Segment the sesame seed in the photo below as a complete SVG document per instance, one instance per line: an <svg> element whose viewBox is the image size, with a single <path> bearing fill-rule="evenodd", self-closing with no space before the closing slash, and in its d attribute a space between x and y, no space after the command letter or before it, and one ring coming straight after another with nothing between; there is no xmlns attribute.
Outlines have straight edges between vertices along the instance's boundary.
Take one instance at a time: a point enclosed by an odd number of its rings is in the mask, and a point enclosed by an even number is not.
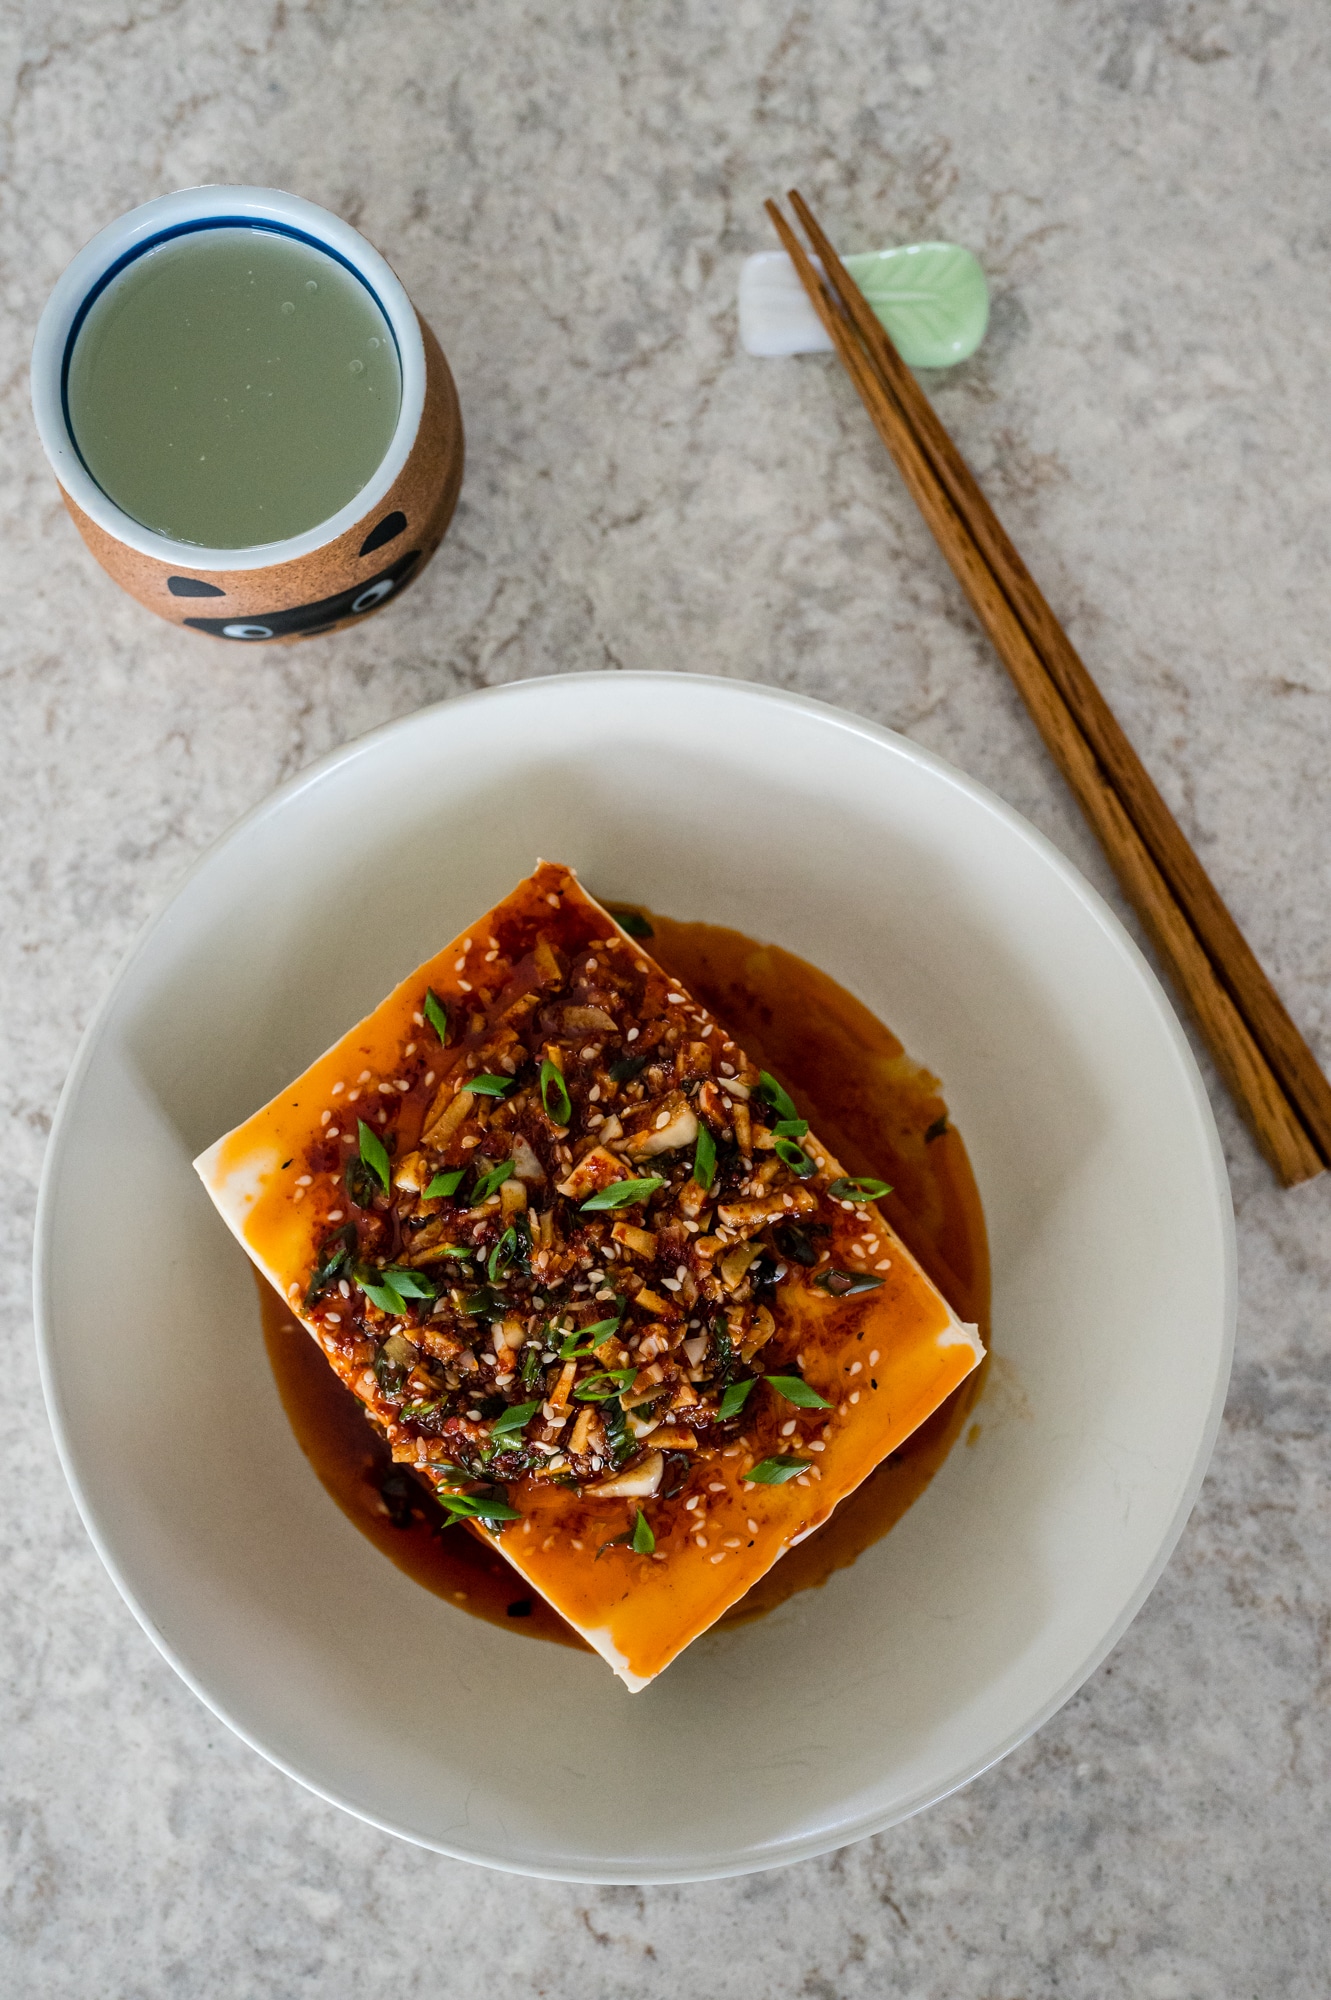
<svg viewBox="0 0 1331 2000"><path fill-rule="evenodd" d="M297 1186L293 1195L293 1200L298 1202L304 1198L306 1188Z"/></svg>
<svg viewBox="0 0 1331 2000"><path fill-rule="evenodd" d="M747 1520L748 1531L752 1534L758 1533L758 1523L752 1519Z"/></svg>
<svg viewBox="0 0 1331 2000"><path fill-rule="evenodd" d="M348 1103L355 1103L359 1098L361 1094L359 1088L349 1092Z"/></svg>
<svg viewBox="0 0 1331 2000"><path fill-rule="evenodd" d="M848 1372L852 1377L862 1372L862 1363L857 1361L850 1366Z"/></svg>
<svg viewBox="0 0 1331 2000"><path fill-rule="evenodd" d="M723 1061L720 1065L721 1073L726 1076L734 1076L735 1072L733 1066Z"/></svg>
<svg viewBox="0 0 1331 2000"><path fill-rule="evenodd" d="M321 1113L320 1122L323 1127L329 1124L332 1115L330 1111L325 1110Z"/></svg>
<svg viewBox="0 0 1331 2000"><path fill-rule="evenodd" d="M467 1135L461 1141L462 1148L467 1149L476 1146L479 1142L478 1137L473 1135Z"/></svg>
<svg viewBox="0 0 1331 2000"><path fill-rule="evenodd" d="M465 953L471 949L473 941L472 937L469 935L464 938L461 949Z"/></svg>
<svg viewBox="0 0 1331 2000"><path fill-rule="evenodd" d="M462 972L465 968L465 957L461 957L455 961L454 967L455 971Z"/></svg>
<svg viewBox="0 0 1331 2000"><path fill-rule="evenodd" d="M343 1083L339 1081L332 1086L331 1095L335 1096L341 1094L345 1087Z"/></svg>
<svg viewBox="0 0 1331 2000"><path fill-rule="evenodd" d="M880 1351L876 1349L870 1352L869 1357L869 1362L871 1366L876 1364L879 1359Z"/></svg>
<svg viewBox="0 0 1331 2000"><path fill-rule="evenodd" d="M459 979L458 983L460 992L472 992L472 986L467 980Z"/></svg>
<svg viewBox="0 0 1331 2000"><path fill-rule="evenodd" d="M710 1562L714 1565L719 1563L725 1560L725 1556L724 1551L711 1557Z"/></svg>
<svg viewBox="0 0 1331 2000"><path fill-rule="evenodd" d="M327 1135L330 1138L339 1138L341 1134L340 1128L334 1126L329 1128Z"/></svg>
<svg viewBox="0 0 1331 2000"><path fill-rule="evenodd" d="M668 1004L672 1004L681 1005L685 1003L685 996L681 994L670 992L665 996Z"/></svg>
<svg viewBox="0 0 1331 2000"><path fill-rule="evenodd" d="M404 1055L408 1058L415 1054L417 1046L416 1042L413 1041L407 1044Z"/></svg>
<svg viewBox="0 0 1331 2000"><path fill-rule="evenodd" d="M370 1080L371 1072L367 1069L362 1071L357 1079L358 1084L363 1084Z"/></svg>
<svg viewBox="0 0 1331 2000"><path fill-rule="evenodd" d="M654 1129L659 1130L664 1128L670 1121L670 1115L669 1111L662 1111L657 1117L654 1123Z"/></svg>
<svg viewBox="0 0 1331 2000"><path fill-rule="evenodd" d="M340 1221L343 1216L343 1210L337 1209L329 1212L328 1221Z"/></svg>
<svg viewBox="0 0 1331 2000"><path fill-rule="evenodd" d="M580 1054L582 1060L587 1061L593 1059L596 1053L596 1045L590 1044L581 1049Z"/></svg>
<svg viewBox="0 0 1331 2000"><path fill-rule="evenodd" d="M307 1187L312 1185L312 1176L306 1174L298 1177L296 1184L299 1187Z"/></svg>
<svg viewBox="0 0 1331 2000"><path fill-rule="evenodd" d="M723 1493L726 1489L724 1482L714 1482L709 1484L707 1491L714 1493Z"/></svg>
<svg viewBox="0 0 1331 2000"><path fill-rule="evenodd" d="M326 1316L329 1323L336 1324L340 1324L341 1314L334 1312L329 1312Z"/></svg>
<svg viewBox="0 0 1331 2000"><path fill-rule="evenodd" d="M691 1511L697 1508L700 1504L701 1496L696 1494L689 1497L685 1502L685 1511Z"/></svg>
<svg viewBox="0 0 1331 2000"><path fill-rule="evenodd" d="M701 1549L706 1549L708 1546L707 1538L701 1534L697 1534L694 1538L697 1546Z"/></svg>
<svg viewBox="0 0 1331 2000"><path fill-rule="evenodd" d="M499 956L497 950L490 950L484 956L484 963L493 963Z"/></svg>
<svg viewBox="0 0 1331 2000"><path fill-rule="evenodd" d="M431 1070L427 1072L424 1080L427 1088L433 1086L436 1080L435 1071Z"/></svg>
<svg viewBox="0 0 1331 2000"><path fill-rule="evenodd" d="M815 1452L822 1452L826 1447L825 1442L821 1440L812 1441L808 1446L808 1449Z"/></svg>
<svg viewBox="0 0 1331 2000"><path fill-rule="evenodd" d="M298 1283L292 1282L287 1289L290 1296L298 1296L300 1291L300 1287Z"/></svg>
<svg viewBox="0 0 1331 2000"><path fill-rule="evenodd" d="M557 894L551 893L546 896L547 904L555 908L559 908L560 899Z"/></svg>
<svg viewBox="0 0 1331 2000"><path fill-rule="evenodd" d="M857 1390L850 1395L849 1401L852 1405L857 1404L860 1398L860 1392Z"/></svg>
<svg viewBox="0 0 1331 2000"><path fill-rule="evenodd" d="M587 962L587 970L597 969L598 965L598 959L594 956L589 956Z"/></svg>
<svg viewBox="0 0 1331 2000"><path fill-rule="evenodd" d="M626 1036L626 1041L630 1043L638 1039L640 1030L636 1027L632 1027L628 1032Z"/></svg>
<svg viewBox="0 0 1331 2000"><path fill-rule="evenodd" d="M600 1100L600 1089L599 1085L594 1085L588 1093L589 1101L596 1102Z"/></svg>
<svg viewBox="0 0 1331 2000"><path fill-rule="evenodd" d="M726 1549L735 1549L741 1547L741 1542L740 1538L727 1538L723 1545Z"/></svg>
<svg viewBox="0 0 1331 2000"><path fill-rule="evenodd" d="M660 1281L664 1288L674 1293L679 1291L681 1287L681 1280L674 1278L665 1278Z"/></svg>
<svg viewBox="0 0 1331 2000"><path fill-rule="evenodd" d="M701 1029L701 1038L705 1040L709 1038L713 1031L713 1024L709 1023Z"/></svg>
<svg viewBox="0 0 1331 2000"><path fill-rule="evenodd" d="M794 1434L797 1427L797 1420L791 1419L782 1426L780 1434L784 1437L788 1437Z"/></svg>
<svg viewBox="0 0 1331 2000"><path fill-rule="evenodd" d="M582 1540L574 1539L571 1543L572 1548L577 1551L581 1552L584 1546Z"/></svg>
<svg viewBox="0 0 1331 2000"><path fill-rule="evenodd" d="M883 1259L876 1264L875 1269L880 1271L884 1271L891 1268L891 1263L889 1259Z"/></svg>
<svg viewBox="0 0 1331 2000"><path fill-rule="evenodd" d="M390 1083L380 1083L377 1087L378 1093L392 1095L394 1086Z"/></svg>
<svg viewBox="0 0 1331 2000"><path fill-rule="evenodd" d="M350 1298L350 1287L347 1280L344 1278L339 1281L338 1290L343 1298Z"/></svg>

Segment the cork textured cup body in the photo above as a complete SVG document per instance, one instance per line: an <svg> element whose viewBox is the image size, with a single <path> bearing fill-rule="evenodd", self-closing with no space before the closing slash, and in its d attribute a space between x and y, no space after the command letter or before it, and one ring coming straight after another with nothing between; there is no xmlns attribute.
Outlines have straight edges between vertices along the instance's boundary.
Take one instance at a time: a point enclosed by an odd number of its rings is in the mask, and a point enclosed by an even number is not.
<svg viewBox="0 0 1331 2000"><path fill-rule="evenodd" d="M277 190L222 186L185 190L149 202L111 223L75 257L56 285L39 322L32 358L32 402L39 435L73 520L98 562L126 591L167 621L234 643L270 643L305 638L358 622L400 593L421 571L441 541L456 504L464 463L463 428L454 384L442 349L385 260L349 224L314 204ZM352 274L382 316L396 352L401 401L388 446L371 475L337 511L301 532L243 547L204 547L146 525L120 506L92 473L69 412L71 365L81 330L108 287L150 253L209 233L240 230L300 243Z"/></svg>

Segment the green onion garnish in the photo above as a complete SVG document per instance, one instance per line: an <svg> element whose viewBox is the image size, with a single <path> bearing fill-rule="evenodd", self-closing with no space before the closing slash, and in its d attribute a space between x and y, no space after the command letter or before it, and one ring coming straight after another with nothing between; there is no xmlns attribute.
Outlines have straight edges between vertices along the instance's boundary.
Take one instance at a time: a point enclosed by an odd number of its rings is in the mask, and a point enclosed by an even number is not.
<svg viewBox="0 0 1331 2000"><path fill-rule="evenodd" d="M474 1093L494 1097L502 1097L514 1086L515 1078L508 1076L501 1076L483 1073L465 1080L461 1087Z"/></svg>
<svg viewBox="0 0 1331 2000"><path fill-rule="evenodd" d="M497 1192L514 1173L514 1161L508 1160L478 1175L472 1194L473 1204L479 1204Z"/></svg>
<svg viewBox="0 0 1331 2000"><path fill-rule="evenodd" d="M755 1093L769 1102L776 1111L779 1120L797 1120L799 1116L796 1107L788 1094L769 1072L763 1070Z"/></svg>
<svg viewBox="0 0 1331 2000"><path fill-rule="evenodd" d="M801 1179L807 1178L816 1171L816 1165L793 1139L782 1137L775 1139L774 1149L778 1157Z"/></svg>
<svg viewBox="0 0 1331 2000"><path fill-rule="evenodd" d="M374 1280L367 1274L356 1278L365 1295L382 1311L399 1316L405 1315L407 1309L405 1300L393 1284L386 1281L383 1273Z"/></svg>
<svg viewBox="0 0 1331 2000"><path fill-rule="evenodd" d="M585 1328L577 1329L566 1337L559 1350L559 1359L567 1360L591 1353L602 1345L617 1332L621 1324L621 1317L599 1321Z"/></svg>
<svg viewBox="0 0 1331 2000"><path fill-rule="evenodd" d="M764 1378L772 1389L788 1402L799 1407L827 1409L832 1405L808 1385L801 1377L786 1375L769 1375Z"/></svg>
<svg viewBox="0 0 1331 2000"><path fill-rule="evenodd" d="M449 1513L459 1518L479 1518L483 1520L516 1520L521 1518L519 1511L508 1505L507 1501L497 1496L478 1496L436 1491L436 1498Z"/></svg>
<svg viewBox="0 0 1331 2000"><path fill-rule="evenodd" d="M654 933L653 927L639 911L625 908L616 908L607 906L610 914L625 933L631 937L642 939L652 937Z"/></svg>
<svg viewBox="0 0 1331 2000"><path fill-rule="evenodd" d="M435 1299L438 1295L438 1290L434 1283L422 1274L408 1268L392 1267L381 1272L380 1282L389 1285L404 1299Z"/></svg>
<svg viewBox="0 0 1331 2000"><path fill-rule="evenodd" d="M751 1377L731 1384L725 1389L719 1408L719 1418L724 1421L734 1416L741 1410L754 1386L757 1378Z"/></svg>
<svg viewBox="0 0 1331 2000"><path fill-rule="evenodd" d="M806 1136L809 1128L808 1121L800 1118L781 1119L771 1128L774 1136L800 1139Z"/></svg>
<svg viewBox="0 0 1331 2000"><path fill-rule="evenodd" d="M358 1124L359 1158L375 1177L386 1195L390 1190L390 1164L388 1154L381 1138L360 1118Z"/></svg>
<svg viewBox="0 0 1331 2000"><path fill-rule="evenodd" d="M508 1409L491 1424L491 1436L500 1436L522 1431L541 1407L540 1399L513 1406Z"/></svg>
<svg viewBox="0 0 1331 2000"><path fill-rule="evenodd" d="M622 1370L600 1371L586 1377L574 1391L575 1398L583 1401L604 1402L620 1394L635 1377L636 1368L630 1367ZM610 1387L598 1387L607 1382Z"/></svg>
<svg viewBox="0 0 1331 2000"><path fill-rule="evenodd" d="M543 1108L553 1123L568 1127L572 1118L572 1107L561 1070L551 1059L545 1058L542 1062L540 1072L540 1089Z"/></svg>
<svg viewBox="0 0 1331 2000"><path fill-rule="evenodd" d="M427 989L424 1005L424 1012L426 1017L438 1036L441 1043L446 1043L448 1037L449 1019L447 1007L439 999L432 989Z"/></svg>
<svg viewBox="0 0 1331 2000"><path fill-rule="evenodd" d="M759 1463L743 1476L746 1482L777 1485L787 1482L809 1468L809 1461L784 1457L771 1457Z"/></svg>
<svg viewBox="0 0 1331 2000"><path fill-rule="evenodd" d="M618 1181L594 1194L580 1205L583 1212L613 1210L645 1201L666 1183L660 1175Z"/></svg>
<svg viewBox="0 0 1331 2000"><path fill-rule="evenodd" d="M493 1248L487 1262L487 1277L492 1285L498 1284L503 1273L510 1269L517 1260L519 1247L516 1229L510 1226L503 1234Z"/></svg>
<svg viewBox="0 0 1331 2000"><path fill-rule="evenodd" d="M426 1199L445 1198L454 1195L467 1169L464 1167L448 1170L433 1177L425 1191Z"/></svg>
<svg viewBox="0 0 1331 2000"><path fill-rule="evenodd" d="M716 1149L714 1140L709 1128L700 1119L699 1124L692 1178L702 1190L709 1190L713 1182L716 1166Z"/></svg>
<svg viewBox="0 0 1331 2000"><path fill-rule="evenodd" d="M878 1199L892 1192L891 1184L869 1177L843 1177L834 1181L827 1190L829 1196L838 1200L862 1203Z"/></svg>
<svg viewBox="0 0 1331 2000"><path fill-rule="evenodd" d="M648 1554L653 1552L656 1546L654 1534L649 1525L642 1510L638 1508L630 1545L635 1553Z"/></svg>

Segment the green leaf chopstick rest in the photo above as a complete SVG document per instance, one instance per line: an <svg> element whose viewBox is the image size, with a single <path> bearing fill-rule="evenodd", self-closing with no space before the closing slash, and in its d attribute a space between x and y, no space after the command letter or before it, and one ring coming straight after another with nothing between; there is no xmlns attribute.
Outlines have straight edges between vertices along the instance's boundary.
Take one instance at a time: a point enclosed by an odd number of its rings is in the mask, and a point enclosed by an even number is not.
<svg viewBox="0 0 1331 2000"><path fill-rule="evenodd" d="M927 243L846 256L843 262L910 367L939 369L967 359L983 340L989 316L989 293L983 270L971 251L948 243ZM748 354L764 357L831 351L831 344L790 260L783 250L750 255L741 269L739 288L740 343Z"/></svg>

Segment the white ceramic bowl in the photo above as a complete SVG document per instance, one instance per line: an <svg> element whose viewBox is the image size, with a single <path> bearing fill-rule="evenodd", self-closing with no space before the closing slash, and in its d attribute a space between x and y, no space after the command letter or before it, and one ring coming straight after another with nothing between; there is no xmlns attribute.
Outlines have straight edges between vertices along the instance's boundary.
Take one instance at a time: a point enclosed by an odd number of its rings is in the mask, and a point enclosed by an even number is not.
<svg viewBox="0 0 1331 2000"><path fill-rule="evenodd" d="M36 1296L46 1396L70 1483L99 1552L148 1634L209 1707L266 1757L328 1799L415 1842L493 1866L555 1877L641 1883L722 1875L807 1857L883 1828L950 1792L1002 1756L1063 1703L1118 1639L1158 1575L1193 1503L1214 1437L1230 1365L1234 1293L1232 1217L1217 1137L1197 1069L1161 989L1114 916L1054 848L999 801L905 739L813 702L719 679L598 674L522 683L415 714L333 755L263 804L206 856L138 943L84 1041L52 1134L40 1204ZM197 1151L273 1093L415 965L528 871L538 854L572 862L596 891L780 941L861 995L938 1074L974 1161L993 1239L996 1365L978 1412L980 1425L901 1524L852 1568L751 1626L702 1638L646 1692L630 1697L598 1660L489 1627L426 1593L375 1552L323 1493L286 1424L264 1354L251 1275L189 1166Z"/></svg>

